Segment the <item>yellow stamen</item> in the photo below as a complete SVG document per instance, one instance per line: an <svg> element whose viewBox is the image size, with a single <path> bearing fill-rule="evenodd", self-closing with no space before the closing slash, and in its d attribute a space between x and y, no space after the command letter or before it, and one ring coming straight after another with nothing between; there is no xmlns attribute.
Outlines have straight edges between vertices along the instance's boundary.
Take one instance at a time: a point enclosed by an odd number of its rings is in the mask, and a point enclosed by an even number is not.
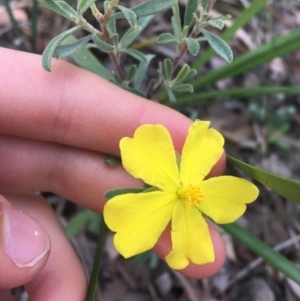
<svg viewBox="0 0 300 301"><path fill-rule="evenodd" d="M201 191L201 189L199 185L187 185L189 186L179 188L177 192L178 198L184 201L190 205L195 205L203 201L204 197Z"/></svg>

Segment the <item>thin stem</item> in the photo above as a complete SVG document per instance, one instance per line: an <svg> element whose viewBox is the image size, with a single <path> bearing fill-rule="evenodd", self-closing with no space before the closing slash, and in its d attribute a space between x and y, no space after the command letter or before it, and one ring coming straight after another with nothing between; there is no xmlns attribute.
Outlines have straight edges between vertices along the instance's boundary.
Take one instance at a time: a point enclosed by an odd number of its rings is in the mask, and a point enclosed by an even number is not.
<svg viewBox="0 0 300 301"><path fill-rule="evenodd" d="M21 50L25 51L26 49L22 36L22 33L19 27L17 22L14 17L11 9L9 4L9 0L4 0L4 5L8 14L13 27L14 32L16 37L20 39L21 39L20 48Z"/></svg>

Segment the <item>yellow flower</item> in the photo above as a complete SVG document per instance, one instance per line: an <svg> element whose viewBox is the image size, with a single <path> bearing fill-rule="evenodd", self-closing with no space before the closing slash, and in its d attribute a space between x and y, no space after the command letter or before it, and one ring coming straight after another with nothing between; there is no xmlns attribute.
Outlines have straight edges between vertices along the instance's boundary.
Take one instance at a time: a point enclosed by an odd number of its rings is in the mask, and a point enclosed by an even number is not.
<svg viewBox="0 0 300 301"><path fill-rule="evenodd" d="M181 160L178 167L175 150L170 135L166 128L161 125L142 125L136 131L133 138L123 138L120 142L121 155L124 168L133 176L158 189L153 191L134 194L130 193L117 196L108 201L104 208L104 219L109 228L116 233L114 237L114 243L117 250L126 258L143 252L152 248L170 221L172 221L171 237L172 241L172 250L166 257L166 261L173 269L184 269L190 261L198 265L213 262L215 258L214 250L206 220L207 216L217 223L221 224L230 223L239 218L246 210L246 204L255 200L258 195L258 189L250 182L244 179L231 176L222 176L206 179L205 177L220 158L223 152L224 139L220 133L213 129L208 129L210 122L196 121L190 126L188 135L182 151Z"/></svg>

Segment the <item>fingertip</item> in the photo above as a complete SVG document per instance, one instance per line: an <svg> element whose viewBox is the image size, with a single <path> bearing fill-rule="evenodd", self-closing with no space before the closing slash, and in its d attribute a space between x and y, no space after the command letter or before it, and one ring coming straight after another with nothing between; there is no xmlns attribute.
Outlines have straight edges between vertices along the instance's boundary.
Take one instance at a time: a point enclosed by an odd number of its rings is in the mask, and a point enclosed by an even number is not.
<svg viewBox="0 0 300 301"><path fill-rule="evenodd" d="M212 276L220 270L224 263L226 256L225 244L222 238L216 229L208 222L208 226L210 231L212 241L214 246L215 258L214 262L202 265L198 265L191 263L185 268L181 270L176 270L186 276L190 278L199 279L207 278ZM160 238L158 242L154 247L153 250L160 258L164 260L166 256L171 250L172 243L170 233L170 227L168 227L163 233Z"/></svg>

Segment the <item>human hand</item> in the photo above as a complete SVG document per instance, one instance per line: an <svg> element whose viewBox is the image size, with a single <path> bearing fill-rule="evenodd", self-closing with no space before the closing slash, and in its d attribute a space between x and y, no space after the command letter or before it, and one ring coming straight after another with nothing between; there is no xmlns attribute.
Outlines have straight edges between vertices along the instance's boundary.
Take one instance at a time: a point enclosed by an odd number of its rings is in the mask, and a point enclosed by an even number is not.
<svg viewBox="0 0 300 301"><path fill-rule="evenodd" d="M2 238L7 236L5 223L2 217L10 215L6 212L13 212L12 216L18 216L20 230L28 225L31 235L37 228L41 235L30 237L35 244L27 243L24 235L18 245L30 252L32 266L15 265L7 253L5 243L0 244L0 289L7 289L24 284L32 300L84 300L86 291L86 279L80 264L68 242L51 209L41 197L24 191L50 191L97 212L101 213L105 202L103 195L107 190L124 187L141 187L142 183L128 175L121 166L111 167L104 161L108 154L119 156L119 142L121 138L127 136L131 137L138 126L147 123L164 125L170 131L176 149L180 151L185 140L188 128L191 122L188 118L166 107L131 94L92 74L62 61L54 61L52 74L42 70L40 56L0 48L0 63L2 71L0 75L0 160L1 164L0 177L0 188L5 199L1 198L0 224L3 229ZM190 277L199 278L209 277L219 270L225 258L225 251L223 241L215 229L209 225L214 246L216 259L214 263L198 266L192 264L179 272ZM153 249L163 259L171 250L170 230L168 227ZM221 174L226 166L224 154L209 175L214 176ZM11 205L24 213L9 209ZM27 216L35 217L34 221ZM0 295L0 299L8 298Z"/></svg>

